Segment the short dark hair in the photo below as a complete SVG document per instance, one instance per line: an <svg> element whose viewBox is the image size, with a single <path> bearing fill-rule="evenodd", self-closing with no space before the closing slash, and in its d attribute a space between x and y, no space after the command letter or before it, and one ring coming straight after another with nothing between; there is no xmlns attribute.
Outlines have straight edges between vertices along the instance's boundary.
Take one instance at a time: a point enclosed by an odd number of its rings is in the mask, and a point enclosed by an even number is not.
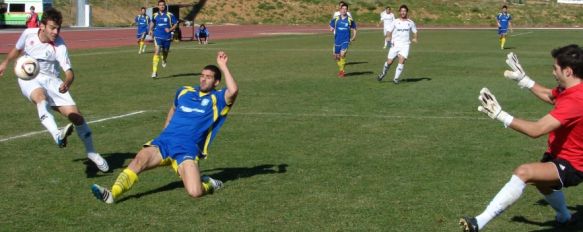
<svg viewBox="0 0 583 232"><path fill-rule="evenodd" d="M384 9L389 9L390 10L392 8L388 6Z"/></svg>
<svg viewBox="0 0 583 232"><path fill-rule="evenodd" d="M141 10L146 10L146 7L141 7Z"/></svg>
<svg viewBox="0 0 583 232"><path fill-rule="evenodd" d="M502 8L503 9L507 9L508 8L507 5L503 5Z"/></svg>
<svg viewBox="0 0 583 232"><path fill-rule="evenodd" d="M157 4L161 3L161 2L165 3L163 4L166 5L166 1L164 0L159 0Z"/></svg>
<svg viewBox="0 0 583 232"><path fill-rule="evenodd" d="M220 69L215 65L208 65L204 67L203 70L208 70L213 72L214 73L214 77L215 81L221 81L222 75Z"/></svg>
<svg viewBox="0 0 583 232"><path fill-rule="evenodd" d="M35 10L35 7L33 6L30 7L31 10Z"/></svg>
<svg viewBox="0 0 583 232"><path fill-rule="evenodd" d="M43 12L42 18L40 21L41 24L47 25L47 23L48 21L52 21L56 23L56 24L60 26L62 23L62 16L61 12L54 8L49 8L49 9Z"/></svg>
<svg viewBox="0 0 583 232"><path fill-rule="evenodd" d="M407 6L407 5L404 4L399 7L399 12L402 8L406 9L407 12L409 12L409 10Z"/></svg>
<svg viewBox="0 0 583 232"><path fill-rule="evenodd" d="M340 5L340 8L344 7L348 8L348 4L346 3L344 3Z"/></svg>
<svg viewBox="0 0 583 232"><path fill-rule="evenodd" d="M557 63L562 70L568 67L572 69L575 76L579 78L583 79L583 49L576 44L572 44L566 46L554 49L551 52L552 57L555 58Z"/></svg>

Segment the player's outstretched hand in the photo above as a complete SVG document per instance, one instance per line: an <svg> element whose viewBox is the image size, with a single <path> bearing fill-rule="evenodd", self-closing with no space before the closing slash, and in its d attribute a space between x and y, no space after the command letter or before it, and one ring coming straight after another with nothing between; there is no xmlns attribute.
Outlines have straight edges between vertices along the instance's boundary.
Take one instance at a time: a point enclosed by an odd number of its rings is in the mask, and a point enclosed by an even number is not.
<svg viewBox="0 0 583 232"><path fill-rule="evenodd" d="M527 76L524 70L520 64L518 59L516 55L512 52L510 52L507 56L506 62L508 65L512 70L513 71L507 70L504 72L504 76L509 79L516 81L518 85L522 88L527 88L529 89L533 87L535 83L532 79Z"/></svg>
<svg viewBox="0 0 583 232"><path fill-rule="evenodd" d="M505 127L509 126L513 119L513 116L509 115L507 112L503 111L495 96L490 92L490 90L485 87L481 89L480 94L478 98L480 100L481 106L478 107L478 111L482 112L488 115L490 118L495 119L504 123Z"/></svg>
<svg viewBox="0 0 583 232"><path fill-rule="evenodd" d="M228 57L226 53L223 51L219 51L217 54L217 64L222 67L227 65L228 61Z"/></svg>
<svg viewBox="0 0 583 232"><path fill-rule="evenodd" d="M1 63L0 64L0 77L2 77L6 69L7 65L7 64L3 62Z"/></svg>

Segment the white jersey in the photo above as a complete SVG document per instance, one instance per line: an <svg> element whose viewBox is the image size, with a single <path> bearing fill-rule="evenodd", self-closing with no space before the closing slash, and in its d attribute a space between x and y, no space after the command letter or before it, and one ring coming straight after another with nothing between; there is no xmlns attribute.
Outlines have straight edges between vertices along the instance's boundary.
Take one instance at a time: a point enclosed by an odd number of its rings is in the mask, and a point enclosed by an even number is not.
<svg viewBox="0 0 583 232"><path fill-rule="evenodd" d="M334 13L332 18L336 18L336 17L340 16L340 13L341 12L337 11ZM347 14L351 19L352 17L352 16L350 12L347 12Z"/></svg>
<svg viewBox="0 0 583 232"><path fill-rule="evenodd" d="M54 42L42 43L39 38L40 28L28 28L22 33L15 46L16 49L23 51L25 55L28 55L38 60L40 68L40 74L58 78L60 74L60 70L58 69L57 64L65 71L71 69L71 65L66 46L63 39L59 36Z"/></svg>
<svg viewBox="0 0 583 232"><path fill-rule="evenodd" d="M387 15L386 11L382 11L380 14L380 20L383 21L384 28L389 28L393 22L395 18L393 13L388 13Z"/></svg>
<svg viewBox="0 0 583 232"><path fill-rule="evenodd" d="M413 33L417 33L417 30L415 24L412 20L408 19L396 19L391 26L389 31L392 32L391 42L396 46L405 45L409 45L411 42L410 34Z"/></svg>

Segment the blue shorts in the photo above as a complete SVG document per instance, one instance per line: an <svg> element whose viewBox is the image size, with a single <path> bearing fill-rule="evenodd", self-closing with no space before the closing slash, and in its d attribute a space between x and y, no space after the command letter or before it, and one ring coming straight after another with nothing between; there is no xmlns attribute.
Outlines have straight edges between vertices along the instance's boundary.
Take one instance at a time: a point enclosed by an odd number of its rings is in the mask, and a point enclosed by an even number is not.
<svg viewBox="0 0 583 232"><path fill-rule="evenodd" d="M192 143L186 141L182 141L177 139L164 136L160 136L151 141L144 146L156 146L159 150L164 161L170 160L175 161L176 165L180 165L183 161L188 160L192 160L197 161L200 153L202 157L199 147L195 145L188 145Z"/></svg>
<svg viewBox="0 0 583 232"><path fill-rule="evenodd" d="M508 28L498 28L498 34L501 35L506 35L508 30Z"/></svg>
<svg viewBox="0 0 583 232"><path fill-rule="evenodd" d="M344 43L336 44L334 46L334 54L340 54L342 50L343 51L346 51L348 48L350 43L348 42L342 42Z"/></svg>
<svg viewBox="0 0 583 232"><path fill-rule="evenodd" d="M164 39L156 37L155 36L154 42L155 40L155 45L162 49L168 50L170 48L171 42L173 40L169 39Z"/></svg>
<svg viewBox="0 0 583 232"><path fill-rule="evenodd" d="M136 33L136 38L139 39L143 39L145 38L147 34L147 30L138 30L137 35Z"/></svg>

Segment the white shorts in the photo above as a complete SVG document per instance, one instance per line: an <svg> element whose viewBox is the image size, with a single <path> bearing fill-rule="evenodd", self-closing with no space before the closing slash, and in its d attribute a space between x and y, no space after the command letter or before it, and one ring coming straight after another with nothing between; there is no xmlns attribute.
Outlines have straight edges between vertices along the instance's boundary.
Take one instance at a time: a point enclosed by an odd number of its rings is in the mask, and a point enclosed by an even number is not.
<svg viewBox="0 0 583 232"><path fill-rule="evenodd" d="M387 33L390 28L391 27L384 27L383 30L383 35L386 36L387 36Z"/></svg>
<svg viewBox="0 0 583 232"><path fill-rule="evenodd" d="M47 98L47 102L52 106L67 106L76 105L69 92L63 93L59 93L59 88L63 81L59 78L47 76L48 75L39 74L37 77L31 80L25 80L17 79L22 93L28 100L32 102L31 94L34 90L39 88L43 89L45 93Z"/></svg>
<svg viewBox="0 0 583 232"><path fill-rule="evenodd" d="M406 59L407 59L409 52L410 45L406 44L408 45L392 45L390 49L389 50L387 58L389 59L393 59L398 55L400 55Z"/></svg>

